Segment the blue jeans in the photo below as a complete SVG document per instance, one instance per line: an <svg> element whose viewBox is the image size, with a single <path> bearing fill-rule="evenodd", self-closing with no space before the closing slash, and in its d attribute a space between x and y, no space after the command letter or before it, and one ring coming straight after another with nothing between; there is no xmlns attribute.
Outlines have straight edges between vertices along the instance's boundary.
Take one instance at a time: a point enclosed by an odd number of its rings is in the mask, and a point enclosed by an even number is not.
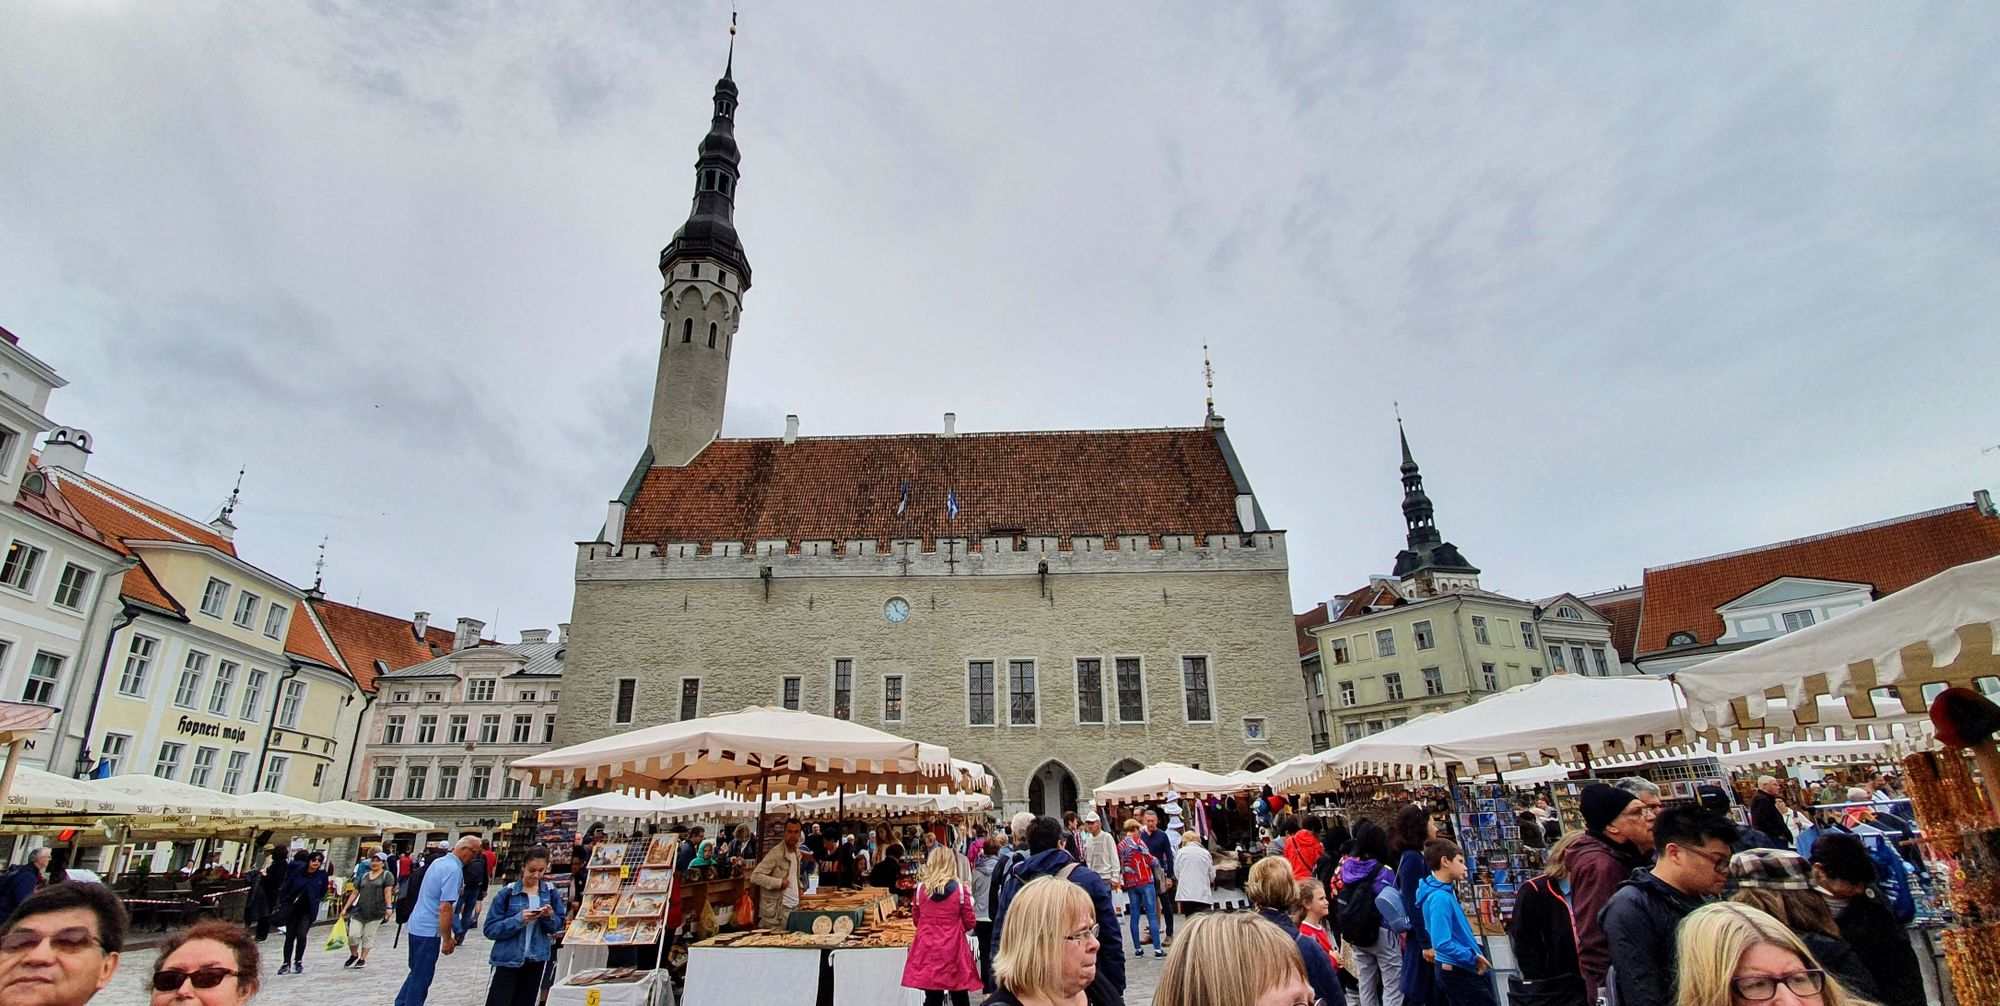
<svg viewBox="0 0 2000 1006"><path fill-rule="evenodd" d="M1473 971L1454 966L1449 970L1438 964L1436 973L1448 1003L1452 1006L1497 1006L1497 1001L1493 988L1490 971L1484 976Z"/></svg>
<svg viewBox="0 0 2000 1006"><path fill-rule="evenodd" d="M395 1006L425 1006L441 950L441 937L408 935L408 956L409 972L395 999Z"/></svg>
<svg viewBox="0 0 2000 1006"><path fill-rule="evenodd" d="M484 889L475 890L468 888L463 891L458 902L455 903L454 924L454 937L462 943L466 933L477 925L480 901L485 893Z"/></svg>
<svg viewBox="0 0 2000 1006"><path fill-rule="evenodd" d="M1150 883L1126 888L1128 899L1127 908L1133 947L1136 955L1142 953L1139 949L1140 943L1139 918L1142 911L1148 914L1154 945L1157 951L1164 943L1156 887Z"/></svg>

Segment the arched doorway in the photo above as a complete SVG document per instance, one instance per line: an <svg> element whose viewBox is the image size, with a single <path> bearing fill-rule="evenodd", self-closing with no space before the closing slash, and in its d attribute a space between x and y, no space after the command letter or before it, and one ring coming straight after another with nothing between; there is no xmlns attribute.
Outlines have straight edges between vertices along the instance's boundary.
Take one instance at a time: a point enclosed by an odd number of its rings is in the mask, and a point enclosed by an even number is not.
<svg viewBox="0 0 2000 1006"><path fill-rule="evenodd" d="M1271 767L1271 762L1261 755L1257 755L1250 758L1244 765L1244 770L1252 772L1260 772Z"/></svg>
<svg viewBox="0 0 2000 1006"><path fill-rule="evenodd" d="M1030 778L1028 796L1029 811L1034 814L1060 817L1063 812L1076 810L1078 803L1078 785L1072 773L1061 763L1053 760L1043 764Z"/></svg>
<svg viewBox="0 0 2000 1006"><path fill-rule="evenodd" d="M1145 767L1136 760L1127 758L1120 761L1113 765L1107 774L1105 780L1107 784L1134 773Z"/></svg>

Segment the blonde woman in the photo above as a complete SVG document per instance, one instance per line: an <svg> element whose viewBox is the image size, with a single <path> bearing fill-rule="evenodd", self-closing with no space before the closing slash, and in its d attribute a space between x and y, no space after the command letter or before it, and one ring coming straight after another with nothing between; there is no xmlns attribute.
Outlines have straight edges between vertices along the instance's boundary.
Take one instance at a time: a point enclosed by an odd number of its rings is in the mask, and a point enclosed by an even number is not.
<svg viewBox="0 0 2000 1006"><path fill-rule="evenodd" d="M1768 914L1743 904L1726 902L1707 905L1686 916L1677 932L1677 1006L1871 1006L1867 1002L1848 994L1837 981L1831 981L1803 943L1782 923Z"/></svg>
<svg viewBox="0 0 2000 1006"><path fill-rule="evenodd" d="M962 858L946 845L933 845L922 867L911 900L911 912L916 934L907 958L901 985L925 992L924 1006L942 1006L948 992L954 1006L968 1006L970 992L983 986L966 936L976 925L976 912L968 889L957 880L957 861Z"/></svg>
<svg viewBox="0 0 2000 1006"><path fill-rule="evenodd" d="M1213 904L1213 884L1215 873L1213 858L1195 831L1189 830L1182 834L1181 843L1174 856L1174 873L1177 883L1174 893L1180 914L1190 917L1210 909Z"/></svg>
<svg viewBox="0 0 2000 1006"><path fill-rule="evenodd" d="M1009 904L993 968L997 991L984 1001L984 1006L1107 1006L1116 1001L1113 991L1096 981L1099 932L1096 909L1091 896L1075 883L1053 876L1043 876L1024 884Z"/></svg>
<svg viewBox="0 0 2000 1006"><path fill-rule="evenodd" d="M1153 1006L1301 1006L1312 1002L1314 995L1295 944L1277 929L1250 915L1235 913L1205 913L1185 923L1169 954L1152 1001Z"/></svg>
<svg viewBox="0 0 2000 1006"><path fill-rule="evenodd" d="M1252 866L1244 891L1259 916L1276 926L1293 941L1316 999L1321 999L1331 1006L1345 1002L1344 992L1331 957L1312 936L1302 934L1291 914L1300 901L1300 887L1287 860L1279 857L1266 857Z"/></svg>

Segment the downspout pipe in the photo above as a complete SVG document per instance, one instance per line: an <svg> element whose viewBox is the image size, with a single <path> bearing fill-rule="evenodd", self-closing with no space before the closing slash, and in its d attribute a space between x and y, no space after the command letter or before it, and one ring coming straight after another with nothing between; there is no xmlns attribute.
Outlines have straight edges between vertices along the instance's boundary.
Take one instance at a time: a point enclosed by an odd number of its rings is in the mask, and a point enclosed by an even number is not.
<svg viewBox="0 0 2000 1006"><path fill-rule="evenodd" d="M90 759L91 742L94 735L95 719L104 690L113 641L119 632L135 623L141 612L129 604L122 607L120 621L115 622L107 632L94 687L86 716L85 731L79 751L76 778L86 778L91 772Z"/></svg>
<svg viewBox="0 0 2000 1006"><path fill-rule="evenodd" d="M260 751L256 776L252 781L252 792L260 787L265 775L265 769L271 742L271 734L275 727L275 723L282 704L283 685L297 676L299 669L298 662L290 662L287 669L274 684L270 717Z"/></svg>
<svg viewBox="0 0 2000 1006"><path fill-rule="evenodd" d="M375 693L363 693L364 704L357 716L357 722L349 751L347 763L342 782L341 799L347 799L355 781L351 773L356 755L360 746L360 738L367 725L368 711L380 692Z"/></svg>

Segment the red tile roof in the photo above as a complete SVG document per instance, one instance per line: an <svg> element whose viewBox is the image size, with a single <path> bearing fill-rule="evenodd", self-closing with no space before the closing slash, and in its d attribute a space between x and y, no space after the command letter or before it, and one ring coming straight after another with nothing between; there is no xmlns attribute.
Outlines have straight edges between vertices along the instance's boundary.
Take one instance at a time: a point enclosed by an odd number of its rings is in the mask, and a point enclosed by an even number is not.
<svg viewBox="0 0 2000 1006"><path fill-rule="evenodd" d="M1700 643L1713 643L1727 628L1715 609L1780 577L1795 576L1872 584L1877 597L1900 590L1954 566L2000 554L2000 518L1985 516L1972 503L1955 506L1729 554L1647 569L1644 578L1644 604L1636 645L1637 653L1648 654L1666 649L1668 636L1677 631L1693 632Z"/></svg>
<svg viewBox="0 0 2000 1006"><path fill-rule="evenodd" d="M23 484L14 502L15 507L73 536L91 544L121 552L120 546L97 529L65 498L56 482L40 470L31 457L28 475L41 474L39 491L32 487L32 480L24 477Z"/></svg>
<svg viewBox="0 0 2000 1006"><path fill-rule="evenodd" d="M127 540L177 540L212 547L232 557L236 555L233 544L205 524L134 495L91 475L80 476L64 471L60 476L66 495L94 526L108 535Z"/></svg>
<svg viewBox="0 0 2000 1006"><path fill-rule="evenodd" d="M451 650L452 633L427 627L428 643L417 640L412 621L328 600L315 600L310 603L337 649L362 688L367 691L374 691L378 659L389 670L396 670L429 660Z"/></svg>
<svg viewBox="0 0 2000 1006"><path fill-rule="evenodd" d="M346 671L359 682L358 675L344 663L332 649L327 638L303 601L295 603L284 645L285 652L312 660L321 664Z"/></svg>
<svg viewBox="0 0 2000 1006"><path fill-rule="evenodd" d="M1590 607L1611 622L1611 639L1614 647L1623 661L1632 661L1634 654L1634 647L1639 628L1643 601L1642 596L1622 600L1590 603Z"/></svg>
<svg viewBox="0 0 2000 1006"><path fill-rule="evenodd" d="M789 446L777 439L729 439L714 441L684 468L650 467L630 506L625 525L626 540L657 543L872 538L881 543L907 535L929 541L951 533L975 539L996 529L1029 535L1104 536L1135 534L1187 533L1199 536L1238 529L1234 507L1238 489L1214 430L1186 429L883 436L804 438ZM955 491L961 510L948 530L945 512L947 490ZM896 509L903 484L909 484L909 512L898 518Z"/></svg>
<svg viewBox="0 0 2000 1006"><path fill-rule="evenodd" d="M116 532L118 527L142 527L146 525L120 509L106 497L91 491L89 483L70 477L65 473L50 472L49 487L58 492L80 518L92 526L112 548L123 555L136 557L136 553L126 546ZM121 596L137 602L185 616L187 610L168 593L142 559L138 565L127 571L121 579ZM62 490L60 482L66 478L69 491Z"/></svg>
<svg viewBox="0 0 2000 1006"><path fill-rule="evenodd" d="M1295 615L1295 630L1300 656L1303 657L1318 652L1317 638L1310 633L1309 628L1329 623L1326 604L1320 604L1307 612Z"/></svg>
<svg viewBox="0 0 2000 1006"><path fill-rule="evenodd" d="M1361 616L1373 610L1401 605L1408 601L1395 590L1381 583L1372 582L1366 586L1346 594L1337 595L1329 606L1338 609L1338 615L1333 622Z"/></svg>

